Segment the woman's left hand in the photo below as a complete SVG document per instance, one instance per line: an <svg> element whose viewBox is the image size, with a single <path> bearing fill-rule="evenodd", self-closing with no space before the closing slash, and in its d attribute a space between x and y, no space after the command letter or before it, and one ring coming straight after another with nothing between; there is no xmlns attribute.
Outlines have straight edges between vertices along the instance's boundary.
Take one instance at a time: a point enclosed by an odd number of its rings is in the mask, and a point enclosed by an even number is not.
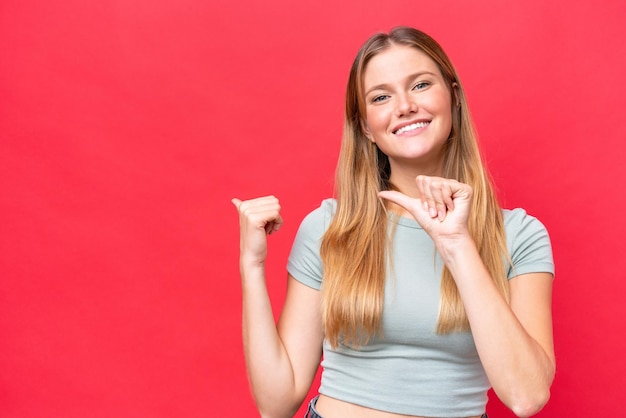
<svg viewBox="0 0 626 418"><path fill-rule="evenodd" d="M469 185L450 179L420 175L416 177L417 197L410 197L403 193L395 191L380 191L379 196L397 204L407 210L417 221L431 237L436 244L451 239L465 238L469 236L468 225L469 213L471 209L473 190Z"/></svg>

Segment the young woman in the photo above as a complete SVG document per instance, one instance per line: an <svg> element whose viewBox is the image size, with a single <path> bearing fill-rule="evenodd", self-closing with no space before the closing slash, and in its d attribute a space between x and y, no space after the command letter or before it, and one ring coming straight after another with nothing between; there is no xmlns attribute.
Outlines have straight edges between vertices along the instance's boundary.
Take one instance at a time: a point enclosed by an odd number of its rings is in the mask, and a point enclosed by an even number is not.
<svg viewBox="0 0 626 418"><path fill-rule="evenodd" d="M489 387L518 417L532 416L546 404L555 370L551 317L551 293L554 268L548 234L541 223L521 209L501 210L481 160L462 85L448 57L433 39L418 30L403 27L371 37L361 48L351 69L347 90L344 136L336 175L336 199L326 200L301 223L288 263L288 291L280 320L275 325L265 283L266 235L278 230L282 222L278 200L271 196L245 201L232 199L239 212L241 232L240 265L243 288L243 335L248 373L257 406L263 417L291 417L305 398L323 354L321 394L310 402L307 417L340 418L438 417L484 417Z"/></svg>

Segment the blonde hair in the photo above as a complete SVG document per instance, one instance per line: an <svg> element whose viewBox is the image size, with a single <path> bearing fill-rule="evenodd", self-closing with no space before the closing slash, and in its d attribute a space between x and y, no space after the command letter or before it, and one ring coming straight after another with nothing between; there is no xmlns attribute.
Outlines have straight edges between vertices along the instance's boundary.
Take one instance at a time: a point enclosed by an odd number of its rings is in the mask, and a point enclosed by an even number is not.
<svg viewBox="0 0 626 418"><path fill-rule="evenodd" d="M499 290L508 302L509 292L504 263L508 256L501 210L487 172L482 162L475 132L461 83L451 62L439 44L425 33L412 28L397 27L388 34L380 33L373 36L361 47L352 65L347 87L343 140L336 172L336 188L337 211L321 241L321 253L324 269L324 278L322 288L322 314L325 333L332 346L336 346L340 339L346 345L361 345L381 330L387 256L389 248L387 213L384 202L378 196L379 191L395 188L390 181L390 166L388 158L364 135L365 105L363 94L363 75L369 61L376 55L394 45L412 46L425 53L437 64L450 91L457 94L452 101L452 126L445 150L443 176L468 184L473 188L474 196L469 223L469 229L484 263ZM469 322L455 282L448 269L444 267L441 283L441 294L437 332L441 334L469 329Z"/></svg>

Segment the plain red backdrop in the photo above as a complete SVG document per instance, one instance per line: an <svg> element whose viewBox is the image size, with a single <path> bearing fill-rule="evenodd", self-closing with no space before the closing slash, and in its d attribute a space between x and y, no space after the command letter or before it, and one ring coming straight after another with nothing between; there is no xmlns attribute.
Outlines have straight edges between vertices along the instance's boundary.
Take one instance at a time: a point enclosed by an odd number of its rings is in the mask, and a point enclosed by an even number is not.
<svg viewBox="0 0 626 418"><path fill-rule="evenodd" d="M301 218L332 193L332 180L342 127L343 94L349 66L358 47L371 33L401 24L416 26L435 36L449 53L461 74L488 162L506 207L522 206L546 224L552 236L557 270L554 297L554 321L558 369L551 401L539 417L616 416L620 414L626 370L624 333L626 267L624 205L624 75L626 71L625 1L432 1L278 1L122 0L85 1L2 0L0 12L0 417L257 417L246 379L242 352L237 217L229 199L274 194L281 199L287 224L271 239L268 280L277 315L284 295L286 257ZM511 416L492 394L488 411L496 417Z"/></svg>

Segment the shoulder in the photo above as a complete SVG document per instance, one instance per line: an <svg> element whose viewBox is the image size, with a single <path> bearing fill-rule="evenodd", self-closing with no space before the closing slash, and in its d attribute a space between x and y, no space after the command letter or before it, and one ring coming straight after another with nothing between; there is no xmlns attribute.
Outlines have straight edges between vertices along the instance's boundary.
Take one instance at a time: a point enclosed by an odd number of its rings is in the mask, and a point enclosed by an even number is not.
<svg viewBox="0 0 626 418"><path fill-rule="evenodd" d="M554 274L554 266L550 238L547 230L543 223L533 216L529 214L522 208L518 208L510 210L503 210L503 217L507 246L512 263L512 268L508 277L513 277L520 274L535 272L548 272Z"/></svg>
<svg viewBox="0 0 626 418"><path fill-rule="evenodd" d="M526 209L520 208L513 209L502 209L505 230L507 234L514 233L522 233L534 230L542 230L547 231L544 225L535 217L527 213Z"/></svg>
<svg viewBox="0 0 626 418"><path fill-rule="evenodd" d="M316 217L321 218L324 220L330 220L334 215L336 211L337 203L336 199L332 198L322 200L320 206L309 213L306 217Z"/></svg>
<svg viewBox="0 0 626 418"><path fill-rule="evenodd" d="M301 223L299 231L312 233L321 237L328 227L336 211L337 203L335 199L330 198L322 201L319 207L307 214Z"/></svg>
<svg viewBox="0 0 626 418"><path fill-rule="evenodd" d="M290 274L298 281L308 286L319 290L321 286L323 271L323 267L320 255L320 247L323 236L334 215L336 208L336 201L333 199L327 199L321 202L320 206L312 211L305 217L301 223L295 238L288 261L287 268Z"/></svg>

